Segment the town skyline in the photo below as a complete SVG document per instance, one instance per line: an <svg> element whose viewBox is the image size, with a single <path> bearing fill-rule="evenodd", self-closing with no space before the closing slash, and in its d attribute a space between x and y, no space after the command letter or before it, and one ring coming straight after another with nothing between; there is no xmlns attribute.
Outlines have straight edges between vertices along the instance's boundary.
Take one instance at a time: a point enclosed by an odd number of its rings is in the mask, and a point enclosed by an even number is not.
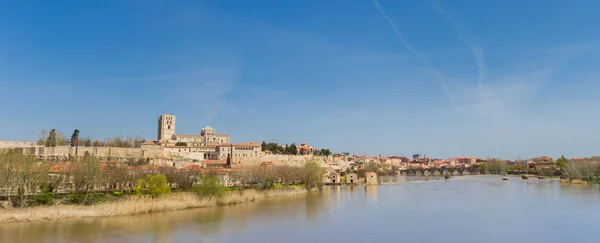
<svg viewBox="0 0 600 243"><path fill-rule="evenodd" d="M540 4L532 2L430 1L403 2L386 0L348 2L307 0L301 5L286 1L238 1L228 4L212 1L165 4L159 1L83 3L72 1L49 3L41 1L33 6L20 1L2 4L0 15L3 49L0 53L0 100L5 106L0 121L0 138L7 140L36 140L40 130L55 128L67 133L79 128L83 135L97 138L140 135L147 139L155 137L155 118L157 114L172 113L184 118L178 125L182 132L197 133L205 124L234 135L240 141L306 142L336 151L360 154L407 155L418 153L444 158L460 155L514 159L541 156L589 157L597 154L600 132L595 122L600 116L596 109L600 102L594 90L600 90L596 67L600 60L600 36L591 16L600 3L588 0L576 5L554 0Z"/></svg>

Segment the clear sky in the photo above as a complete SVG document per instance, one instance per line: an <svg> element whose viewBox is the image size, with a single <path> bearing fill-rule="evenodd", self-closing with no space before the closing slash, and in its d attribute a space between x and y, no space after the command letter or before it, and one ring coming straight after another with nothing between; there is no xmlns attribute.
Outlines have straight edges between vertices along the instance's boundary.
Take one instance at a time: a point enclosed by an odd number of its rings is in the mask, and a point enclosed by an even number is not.
<svg viewBox="0 0 600 243"><path fill-rule="evenodd" d="M81 135L96 138L143 135L147 140L156 138L157 118L162 112L177 115L177 133L199 133L202 126L211 125L220 133L228 133L234 142L267 140L282 143L305 142L339 152L397 155L426 154L434 157L467 156L519 158L542 155L590 156L600 154L600 14L600 1L447 0L443 1L348 0L110 1L14 1L0 2L0 138L7 140L36 140L41 129L56 128L69 134L75 129L81 130Z"/></svg>

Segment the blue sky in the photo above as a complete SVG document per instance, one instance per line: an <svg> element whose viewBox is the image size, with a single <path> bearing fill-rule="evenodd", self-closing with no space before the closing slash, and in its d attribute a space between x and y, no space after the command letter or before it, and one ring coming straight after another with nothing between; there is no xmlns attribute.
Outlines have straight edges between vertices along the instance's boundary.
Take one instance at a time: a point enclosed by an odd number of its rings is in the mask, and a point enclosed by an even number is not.
<svg viewBox="0 0 600 243"><path fill-rule="evenodd" d="M600 63L599 2L590 0L572 2L555 0L539 1L440 1L412 0L408 1L276 0L233 1L3 1L0 5L0 100L2 107L0 138L8 140L35 140L42 129L56 128L67 133L79 128L81 135L97 138L141 135L147 139L156 138L157 115L164 113L177 115L177 133L198 133L206 124L231 135L233 141L305 142L342 152L394 155L425 154L436 157L470 155L483 157L524 158L541 155L591 156L599 154L600 84L598 67Z"/></svg>

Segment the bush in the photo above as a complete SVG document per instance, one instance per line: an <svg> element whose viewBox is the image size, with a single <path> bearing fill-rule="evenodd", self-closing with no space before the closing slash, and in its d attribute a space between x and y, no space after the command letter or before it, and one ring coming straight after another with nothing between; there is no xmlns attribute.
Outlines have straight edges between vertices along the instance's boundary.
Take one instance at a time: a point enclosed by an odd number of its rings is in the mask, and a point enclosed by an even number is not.
<svg viewBox="0 0 600 243"><path fill-rule="evenodd" d="M111 191L111 195L117 197L119 197L123 194L119 191Z"/></svg>
<svg viewBox="0 0 600 243"><path fill-rule="evenodd" d="M42 192L41 194L37 195L36 199L36 203L39 205L49 205L53 204L54 200L53 201L53 196L51 192Z"/></svg>
<svg viewBox="0 0 600 243"><path fill-rule="evenodd" d="M209 175L205 175L200 178L200 182L194 189L196 193L199 197L208 198L219 198L225 195L225 189L223 189L218 178L215 176Z"/></svg>
<svg viewBox="0 0 600 243"><path fill-rule="evenodd" d="M37 205L49 205L53 204L54 200L52 192L52 188L48 185L47 185L43 187L41 193L36 196L35 200Z"/></svg>
<svg viewBox="0 0 600 243"><path fill-rule="evenodd" d="M446 173L445 172L444 177L446 180L450 179L451 176L450 173Z"/></svg>

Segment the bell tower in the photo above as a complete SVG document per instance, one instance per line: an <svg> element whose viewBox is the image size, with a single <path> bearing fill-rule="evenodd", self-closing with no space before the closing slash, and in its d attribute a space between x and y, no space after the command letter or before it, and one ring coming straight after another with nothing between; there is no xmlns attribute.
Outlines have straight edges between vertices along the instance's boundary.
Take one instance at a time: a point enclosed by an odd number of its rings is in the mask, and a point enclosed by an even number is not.
<svg viewBox="0 0 600 243"><path fill-rule="evenodd" d="M170 140L171 138L175 133L175 127L176 123L175 121L176 119L174 115L167 114L163 114L159 116L158 121L158 134L157 139L160 141Z"/></svg>

